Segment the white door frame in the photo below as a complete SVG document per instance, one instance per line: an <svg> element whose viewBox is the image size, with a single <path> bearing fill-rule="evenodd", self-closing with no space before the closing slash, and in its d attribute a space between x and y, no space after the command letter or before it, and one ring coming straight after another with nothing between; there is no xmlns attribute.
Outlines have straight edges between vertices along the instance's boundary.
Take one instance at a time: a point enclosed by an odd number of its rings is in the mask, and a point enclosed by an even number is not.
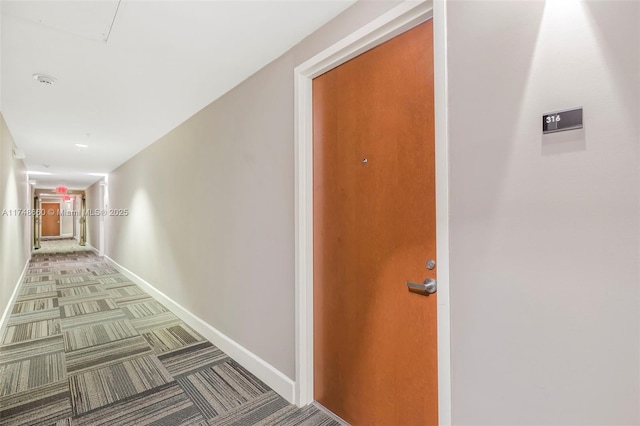
<svg viewBox="0 0 640 426"><path fill-rule="evenodd" d="M295 96L295 233L296 343L296 374L295 403L300 406L313 402L313 212L313 184L312 79L429 19L434 17L435 115L436 191L438 282L437 328L438 362L438 390L439 424L444 425L451 424L450 326L449 310L449 249L448 172L446 38L446 0L429 1L406 1L295 68L294 72Z"/></svg>
<svg viewBox="0 0 640 426"><path fill-rule="evenodd" d="M73 196L74 202L74 215L75 213L74 220L74 237L79 243L80 237L80 217L81 219L80 208L81 196L75 195Z"/></svg>
<svg viewBox="0 0 640 426"><path fill-rule="evenodd" d="M105 255L105 227L106 229L105 220L105 214L101 214L99 218L99 241L98 254L101 258ZM99 200L100 210L104 212L107 210L107 183L108 176L105 174L104 180L100 181L99 186L100 195L99 196Z"/></svg>

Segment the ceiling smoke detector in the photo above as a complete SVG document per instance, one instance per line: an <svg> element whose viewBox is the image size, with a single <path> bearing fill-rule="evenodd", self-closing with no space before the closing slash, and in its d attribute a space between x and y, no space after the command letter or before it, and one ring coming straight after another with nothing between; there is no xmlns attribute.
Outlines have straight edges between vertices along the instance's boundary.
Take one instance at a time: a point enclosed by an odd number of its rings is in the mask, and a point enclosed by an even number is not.
<svg viewBox="0 0 640 426"><path fill-rule="evenodd" d="M13 158L16 159L22 159L26 158L26 156L23 151L19 150L19 149L14 147L12 151Z"/></svg>
<svg viewBox="0 0 640 426"><path fill-rule="evenodd" d="M33 77L34 79L44 85L52 85L55 83L55 79L51 77L45 75L39 74L34 74Z"/></svg>

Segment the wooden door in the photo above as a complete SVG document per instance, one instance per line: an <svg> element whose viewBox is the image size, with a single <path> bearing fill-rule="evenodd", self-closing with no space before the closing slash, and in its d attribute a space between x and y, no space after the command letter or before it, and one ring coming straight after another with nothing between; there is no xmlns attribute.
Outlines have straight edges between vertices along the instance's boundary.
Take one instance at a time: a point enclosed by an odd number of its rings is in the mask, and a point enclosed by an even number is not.
<svg viewBox="0 0 640 426"><path fill-rule="evenodd" d="M353 425L436 425L438 420L436 317L437 296L411 292L405 282L421 283L425 278L436 278L436 270L427 270L426 261L436 257L434 106L432 21L428 21L318 77L313 81L314 187L314 395L317 401Z"/></svg>
<svg viewBox="0 0 640 426"><path fill-rule="evenodd" d="M41 207L44 211L44 215L42 217L42 237L53 236L60 236L60 218L59 214L60 204L56 203L41 203Z"/></svg>

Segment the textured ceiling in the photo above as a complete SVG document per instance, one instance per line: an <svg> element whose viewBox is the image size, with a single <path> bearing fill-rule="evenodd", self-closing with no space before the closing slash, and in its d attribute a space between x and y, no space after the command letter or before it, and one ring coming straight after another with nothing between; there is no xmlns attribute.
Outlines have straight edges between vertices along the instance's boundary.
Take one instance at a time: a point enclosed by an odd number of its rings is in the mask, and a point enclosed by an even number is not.
<svg viewBox="0 0 640 426"><path fill-rule="evenodd" d="M20 1L2 0L1 77L2 112L18 147L25 152L28 170L49 172L53 174L34 176L38 187L51 187L64 183L71 188L83 189L99 179L98 173L108 173L280 55L352 4L354 1L111 1ZM32 74L45 74L56 78L54 86L45 86L33 79ZM86 144L89 148L79 149L74 144Z"/></svg>

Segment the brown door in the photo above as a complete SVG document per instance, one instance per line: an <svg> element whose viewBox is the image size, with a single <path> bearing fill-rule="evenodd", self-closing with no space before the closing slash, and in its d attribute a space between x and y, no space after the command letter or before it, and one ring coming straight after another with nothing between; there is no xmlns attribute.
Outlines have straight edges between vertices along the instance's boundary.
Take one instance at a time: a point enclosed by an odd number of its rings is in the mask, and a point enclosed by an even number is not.
<svg viewBox="0 0 640 426"><path fill-rule="evenodd" d="M436 278L436 271L427 269L426 262L436 256L433 56L432 21L428 21L318 77L313 81L314 139L314 395L317 401L353 425L435 425L438 421L436 318L437 295L409 291L406 281L420 283L426 278Z"/></svg>
<svg viewBox="0 0 640 426"><path fill-rule="evenodd" d="M60 220L59 211L60 205L57 203L41 203L41 207L44 211L44 215L42 217L42 237L53 236L60 236Z"/></svg>

